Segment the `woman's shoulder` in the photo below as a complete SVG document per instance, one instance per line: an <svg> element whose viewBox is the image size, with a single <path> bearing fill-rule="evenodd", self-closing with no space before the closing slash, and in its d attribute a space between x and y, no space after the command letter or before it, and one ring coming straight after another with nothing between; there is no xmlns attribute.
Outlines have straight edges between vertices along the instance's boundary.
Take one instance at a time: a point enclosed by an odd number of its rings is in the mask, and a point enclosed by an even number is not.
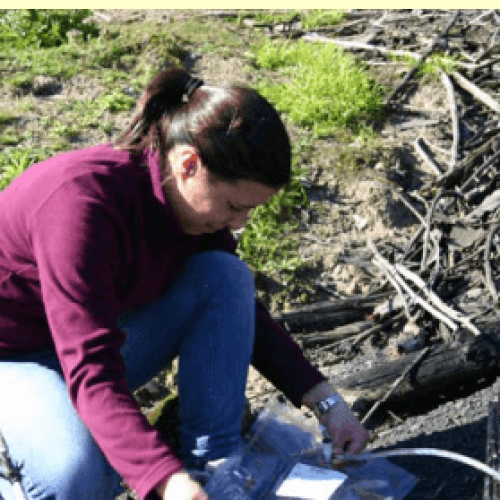
<svg viewBox="0 0 500 500"><path fill-rule="evenodd" d="M85 148L64 152L52 157L52 160L66 163L67 162L74 164L86 162L90 164L98 165L121 164L134 164L140 161L141 155L139 154L133 154L127 151L116 148L112 143L103 143Z"/></svg>

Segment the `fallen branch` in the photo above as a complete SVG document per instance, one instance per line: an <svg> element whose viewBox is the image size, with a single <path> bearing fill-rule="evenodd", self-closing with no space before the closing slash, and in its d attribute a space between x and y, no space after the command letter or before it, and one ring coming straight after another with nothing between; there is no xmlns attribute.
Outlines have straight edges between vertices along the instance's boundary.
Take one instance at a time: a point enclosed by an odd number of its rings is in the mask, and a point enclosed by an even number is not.
<svg viewBox="0 0 500 500"><path fill-rule="evenodd" d="M455 168L458 158L458 149L460 137L459 132L459 123L458 119L457 108L453 86L449 77L444 71L440 69L441 80L446 88L448 95L450 106L450 110L452 122L453 141L451 151L451 162L450 169Z"/></svg>
<svg viewBox="0 0 500 500"><path fill-rule="evenodd" d="M453 170L447 172L437 179L437 185L446 187L450 186L457 181L464 172L470 167L471 167L476 160L490 150L496 143L500 136L498 135L492 137L485 143L483 145L472 152ZM493 156L486 161L474 174L476 176L480 174L486 168L494 163L500 155L500 152L496 152ZM463 192L466 186L471 182L472 176L461 188L457 188L458 191Z"/></svg>
<svg viewBox="0 0 500 500"><path fill-rule="evenodd" d="M97 17L103 20L108 23L111 22L112 18L111 17L100 12L96 10L95 10L93 14Z"/></svg>
<svg viewBox="0 0 500 500"><path fill-rule="evenodd" d="M333 43L349 50L362 50L376 52L384 55L407 56L419 60L423 57L419 54L406 51L386 49L386 48L360 42L347 41L330 38L312 34L302 36L301 39L307 42L318 42Z"/></svg>
<svg viewBox="0 0 500 500"><path fill-rule="evenodd" d="M475 85L467 79L457 72L453 72L452 74L454 78L461 87L467 91L477 99L489 107L495 112L500 113L500 104L496 101L488 94Z"/></svg>
<svg viewBox="0 0 500 500"><path fill-rule="evenodd" d="M496 10L492 9L481 14L475 18L471 21L470 20L470 24L475 24L489 16L492 15L495 11Z"/></svg>
<svg viewBox="0 0 500 500"><path fill-rule="evenodd" d="M431 291L423 280L418 276L400 264L396 264L395 267L398 272L411 281L423 291L429 300L445 314L459 323L477 336L481 334L480 330L472 324L469 318L459 312L454 310L442 301L435 293Z"/></svg>
<svg viewBox="0 0 500 500"><path fill-rule="evenodd" d="M315 352L322 352L326 350L331 350L343 344L348 340L351 341L355 341L351 344L351 348L354 348L362 342L369 338L371 336L385 328L389 327L393 323L403 317L404 313L400 313L390 318L383 323L374 325L373 327L361 333L351 337L349 339L345 339L337 341L332 344L315 349Z"/></svg>
<svg viewBox="0 0 500 500"><path fill-rule="evenodd" d="M439 176L443 173L442 169L436 164L425 150L424 147L426 146L423 138L420 137L415 140L414 145L416 150L419 155L430 168Z"/></svg>
<svg viewBox="0 0 500 500"><path fill-rule="evenodd" d="M385 403L398 387L410 372L422 359L429 351L429 346L421 351L417 357L407 366L403 372L394 382L390 388L382 398L378 402L373 405L369 411L363 418L361 421L362 426L366 424L369 419L381 405Z"/></svg>
<svg viewBox="0 0 500 500"><path fill-rule="evenodd" d="M436 196L433 201L430 208L427 221L425 234L424 235L424 244L423 248L421 264L420 269L422 272L426 270L427 266L427 262L428 244L429 243L432 221L439 200L445 196L453 197L462 199L464 197L458 192L441 190Z"/></svg>
<svg viewBox="0 0 500 500"><path fill-rule="evenodd" d="M303 347L308 348L314 345L322 345L336 341L353 337L353 336L364 332L373 326L373 321L364 320L366 321L362 321L356 322L336 328L332 330L308 335L303 335L299 337Z"/></svg>
<svg viewBox="0 0 500 500"><path fill-rule="evenodd" d="M423 53L418 61L418 64L413 67L405 76L403 80L389 96L385 102L385 106L388 106L391 101L399 94L406 85L410 79L414 76L419 69L422 64L426 59L435 49L441 41L444 35L445 37L449 30L453 25L458 17L460 10L456 10L444 28L442 33L438 35L435 39L430 45L428 49Z"/></svg>
<svg viewBox="0 0 500 500"><path fill-rule="evenodd" d="M413 302L416 302L429 313L447 325L452 331L456 331L458 327L452 320L443 313L437 310L432 306L426 302L409 287L404 281L393 266L380 254L372 242L368 239L368 245L375 255L374 262L388 272L401 288L403 288Z"/></svg>
<svg viewBox="0 0 500 500"><path fill-rule="evenodd" d="M492 275L491 265L490 260L490 256L493 237L500 228L500 225L494 225L488 233L486 242L485 246L484 257L485 275L486 279L486 285L495 303L498 302L498 292L495 285Z"/></svg>
<svg viewBox="0 0 500 500"><path fill-rule="evenodd" d="M427 127L440 124L440 120L434 120L430 119L432 120L415 120L395 125L394 128L398 129L399 130L407 130L412 128Z"/></svg>

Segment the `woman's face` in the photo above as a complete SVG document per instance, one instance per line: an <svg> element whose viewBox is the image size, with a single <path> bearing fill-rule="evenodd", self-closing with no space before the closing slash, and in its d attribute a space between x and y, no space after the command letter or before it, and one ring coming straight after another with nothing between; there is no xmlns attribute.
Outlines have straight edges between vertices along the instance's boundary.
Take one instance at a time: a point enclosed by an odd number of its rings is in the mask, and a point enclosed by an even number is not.
<svg viewBox="0 0 500 500"><path fill-rule="evenodd" d="M194 148L190 146L176 146L168 155L172 175L172 179L165 184L165 192L184 230L188 234L196 235L213 232L227 227L232 230L242 229L251 209L268 201L278 190L253 181L240 181L228 182L214 179L203 165Z"/></svg>

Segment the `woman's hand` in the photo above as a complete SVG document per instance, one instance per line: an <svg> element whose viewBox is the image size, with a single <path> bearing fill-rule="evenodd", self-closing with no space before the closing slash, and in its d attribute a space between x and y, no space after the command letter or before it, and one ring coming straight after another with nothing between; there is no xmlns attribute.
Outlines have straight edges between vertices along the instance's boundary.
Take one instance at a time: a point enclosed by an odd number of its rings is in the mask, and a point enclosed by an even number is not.
<svg viewBox="0 0 500 500"><path fill-rule="evenodd" d="M156 488L156 490L162 500L209 500L209 498L202 488L200 484L196 481L185 471L181 471L174 474L164 483Z"/></svg>
<svg viewBox="0 0 500 500"><path fill-rule="evenodd" d="M343 400L338 403L319 419L319 423L324 426L328 434L331 438L335 447L334 454L340 454L359 453L365 446L369 437L369 433L364 429L347 404ZM302 403L311 409L315 408L316 403L332 395L337 394L334 387L325 380L314 387L303 396Z"/></svg>
<svg viewBox="0 0 500 500"><path fill-rule="evenodd" d="M365 446L368 440L369 434L362 426L345 402L339 402L323 416L319 420L320 424L324 426L335 447L334 450L335 455L339 455L353 453L359 453Z"/></svg>

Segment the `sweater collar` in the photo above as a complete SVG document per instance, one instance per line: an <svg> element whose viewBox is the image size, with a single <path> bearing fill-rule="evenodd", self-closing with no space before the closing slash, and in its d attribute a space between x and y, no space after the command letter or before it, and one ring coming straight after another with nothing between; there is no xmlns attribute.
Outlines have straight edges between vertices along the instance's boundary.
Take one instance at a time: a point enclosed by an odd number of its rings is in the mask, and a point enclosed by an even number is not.
<svg viewBox="0 0 500 500"><path fill-rule="evenodd" d="M154 195L157 200L160 204L165 215L165 220L168 225L170 230L180 235L186 235L172 206L165 193L163 185L163 175L160 163L160 159L158 151L149 148L145 148L142 154L141 162L149 169Z"/></svg>

